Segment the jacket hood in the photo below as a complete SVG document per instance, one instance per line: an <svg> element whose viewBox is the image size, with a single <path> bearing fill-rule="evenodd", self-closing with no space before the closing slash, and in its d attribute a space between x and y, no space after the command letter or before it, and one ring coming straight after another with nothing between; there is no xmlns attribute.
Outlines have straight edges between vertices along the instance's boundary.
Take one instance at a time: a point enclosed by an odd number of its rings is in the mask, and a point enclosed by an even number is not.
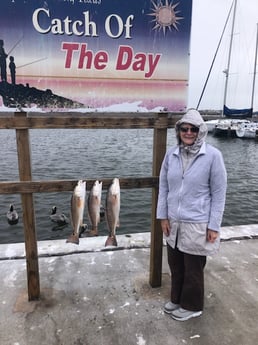
<svg viewBox="0 0 258 345"><path fill-rule="evenodd" d="M181 125L181 124L186 123L190 124L199 128L198 136L195 142L192 146L194 150L199 147L199 150L201 146L205 140L208 132L208 129L202 117L198 111L194 109L189 109L183 116L181 119L176 122L175 126L177 141L180 146L181 142L179 134L179 129Z"/></svg>

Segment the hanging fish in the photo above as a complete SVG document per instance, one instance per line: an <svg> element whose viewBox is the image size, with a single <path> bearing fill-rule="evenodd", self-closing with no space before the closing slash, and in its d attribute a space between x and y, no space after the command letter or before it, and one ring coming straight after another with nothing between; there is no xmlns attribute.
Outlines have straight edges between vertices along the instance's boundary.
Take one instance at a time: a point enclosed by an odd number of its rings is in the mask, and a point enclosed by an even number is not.
<svg viewBox="0 0 258 345"><path fill-rule="evenodd" d="M86 181L79 180L75 188L74 189L73 194L71 198L71 222L73 230L73 231L72 235L68 238L66 242L71 243L79 244L79 240L81 228L83 225L83 218L85 205L86 189Z"/></svg>
<svg viewBox="0 0 258 345"><path fill-rule="evenodd" d="M109 234L107 239L105 243L105 246L117 246L116 233L116 229L119 225L120 203L120 187L119 180L118 178L114 178L107 192L106 199L106 207L105 211L106 221L108 226Z"/></svg>
<svg viewBox="0 0 258 345"><path fill-rule="evenodd" d="M101 209L101 201L102 187L102 183L97 180L96 180L93 185L90 191L90 193L88 197L88 214L91 225L91 230L86 234L89 236L97 236L98 234L98 225L100 221Z"/></svg>

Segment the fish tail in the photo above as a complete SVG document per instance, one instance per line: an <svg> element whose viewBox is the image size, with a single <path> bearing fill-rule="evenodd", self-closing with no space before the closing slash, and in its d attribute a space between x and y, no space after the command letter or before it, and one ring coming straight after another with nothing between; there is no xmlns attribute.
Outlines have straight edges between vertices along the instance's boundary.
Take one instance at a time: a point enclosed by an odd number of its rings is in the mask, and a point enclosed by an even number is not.
<svg viewBox="0 0 258 345"><path fill-rule="evenodd" d="M95 234L93 235L98 236L98 226L93 226L91 229L92 234Z"/></svg>
<svg viewBox="0 0 258 345"><path fill-rule="evenodd" d="M73 234L71 235L70 235L66 241L66 243L73 243L78 245L79 243L79 237L77 235Z"/></svg>
<svg viewBox="0 0 258 345"><path fill-rule="evenodd" d="M106 240L105 244L105 248L107 246L117 246L117 240L115 235L111 235L111 236L109 235Z"/></svg>

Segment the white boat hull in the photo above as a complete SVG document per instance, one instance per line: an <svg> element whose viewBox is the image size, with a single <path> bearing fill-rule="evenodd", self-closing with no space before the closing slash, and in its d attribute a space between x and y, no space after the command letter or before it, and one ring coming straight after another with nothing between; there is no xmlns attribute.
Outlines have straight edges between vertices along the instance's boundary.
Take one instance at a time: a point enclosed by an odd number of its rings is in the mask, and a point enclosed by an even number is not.
<svg viewBox="0 0 258 345"><path fill-rule="evenodd" d="M236 133L237 137L242 138L248 138L253 139L257 137L258 135L258 124L254 123L249 123L251 124L246 124L238 127L240 128L236 129Z"/></svg>

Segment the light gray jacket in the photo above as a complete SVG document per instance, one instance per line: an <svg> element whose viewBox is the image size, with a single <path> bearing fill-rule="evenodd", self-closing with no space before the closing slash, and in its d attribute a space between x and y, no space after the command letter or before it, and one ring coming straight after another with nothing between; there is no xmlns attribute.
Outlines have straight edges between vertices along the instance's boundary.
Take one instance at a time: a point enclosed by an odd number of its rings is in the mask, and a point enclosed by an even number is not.
<svg viewBox="0 0 258 345"><path fill-rule="evenodd" d="M212 250L211 245L206 251L206 232L207 228L220 232L220 228L224 211L227 181L226 172L222 155L220 151L214 147L204 142L205 135L200 131L199 135L204 139L200 140L200 148L194 153L194 157L183 172L182 158L180 144L169 149L166 154L163 161L160 173L159 188L159 193L157 209L157 219L169 219L176 231L172 231L172 242L175 243L175 238L180 230L178 235L180 250L193 254L204 255L208 255ZM204 121L199 119L196 123L196 118L183 118L179 124L184 122L202 126ZM195 231L195 228L202 232L197 234L183 232ZM193 224L200 224L200 227L194 227ZM189 226L183 226L183 224L189 224Z"/></svg>

